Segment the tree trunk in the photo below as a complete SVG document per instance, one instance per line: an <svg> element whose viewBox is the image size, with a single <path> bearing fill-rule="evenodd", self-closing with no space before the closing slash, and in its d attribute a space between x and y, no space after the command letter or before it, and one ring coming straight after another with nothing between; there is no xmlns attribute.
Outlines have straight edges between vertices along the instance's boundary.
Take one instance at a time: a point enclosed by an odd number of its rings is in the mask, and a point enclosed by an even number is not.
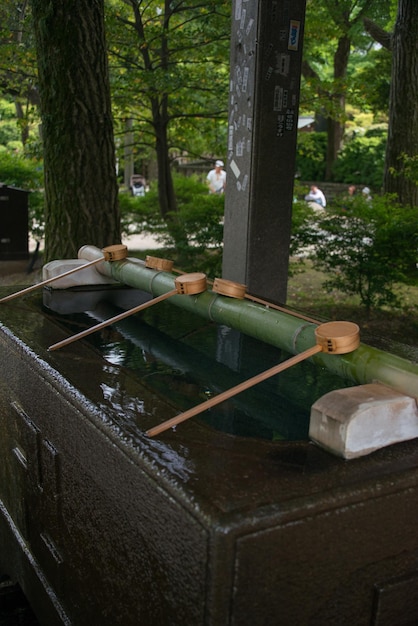
<svg viewBox="0 0 418 626"><path fill-rule="evenodd" d="M128 190L130 189L131 177L134 173L134 156L133 149L134 141L133 126L133 122L132 118L125 119L124 136L124 185Z"/></svg>
<svg viewBox="0 0 418 626"><path fill-rule="evenodd" d="M168 95L164 95L159 99L155 98L152 103L152 110L158 172L158 196L161 215L166 222L169 231L178 249L187 247L187 238L182 230L178 225L176 215L178 209L174 187L172 172L170 165L169 152L167 103Z"/></svg>
<svg viewBox="0 0 418 626"><path fill-rule="evenodd" d="M158 193L161 215L165 220L169 219L169 213L174 213L177 209L169 157L169 151L167 130L168 120L163 119L161 112L161 102L155 98L152 107L156 152L158 171Z"/></svg>
<svg viewBox="0 0 418 626"><path fill-rule="evenodd" d="M24 112L22 104L16 97L14 100L16 116L20 123L20 129L21 141L24 147L29 139L29 133L28 118L26 113Z"/></svg>
<svg viewBox="0 0 418 626"><path fill-rule="evenodd" d="M392 40L393 50L389 129L386 156L384 182L384 191L388 193L395 193L402 204L412 206L418 206L418 189L416 172L417 168L416 160L418 152L418 48L417 43L418 21L418 0L399 0L397 18Z"/></svg>
<svg viewBox="0 0 418 626"><path fill-rule="evenodd" d="M75 257L79 248L86 243L102 247L120 242L120 226L113 131L104 25L104 0L55 0L49 3L42 0L31 0L35 28L43 129L45 180L45 259Z"/></svg>
<svg viewBox="0 0 418 626"><path fill-rule="evenodd" d="M348 36L344 36L339 39L337 49L334 56L334 81L336 85L337 91L333 96L336 105L338 117L328 118L327 148L326 180L332 180L333 168L342 144L345 126L343 119L345 112L345 81L349 59L351 42Z"/></svg>

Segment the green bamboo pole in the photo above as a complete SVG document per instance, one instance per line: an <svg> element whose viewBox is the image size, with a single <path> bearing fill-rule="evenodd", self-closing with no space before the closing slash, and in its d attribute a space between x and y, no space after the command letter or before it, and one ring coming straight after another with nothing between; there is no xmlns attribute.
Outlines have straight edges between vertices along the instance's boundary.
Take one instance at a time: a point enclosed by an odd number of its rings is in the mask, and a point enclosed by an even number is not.
<svg viewBox="0 0 418 626"><path fill-rule="evenodd" d="M299 318L245 299L234 299L206 291L200 294L188 296L180 295L169 298L171 303L220 324L229 326L255 338L284 350L291 354L299 354L316 343L314 331L317 325L310 322L302 322ZM418 365L388 352L361 343L354 352L344 355L330 355L319 353L311 357L312 361L345 379L350 380L357 384L379 382L407 395L418 397ZM140 260L128 258L122 261L104 262L98 268L101 273L120 282L158 296L172 290L174 286L175 275L146 268L144 263ZM85 246L79 250L79 257L89 260L93 260L102 254L100 249L90 246Z"/></svg>

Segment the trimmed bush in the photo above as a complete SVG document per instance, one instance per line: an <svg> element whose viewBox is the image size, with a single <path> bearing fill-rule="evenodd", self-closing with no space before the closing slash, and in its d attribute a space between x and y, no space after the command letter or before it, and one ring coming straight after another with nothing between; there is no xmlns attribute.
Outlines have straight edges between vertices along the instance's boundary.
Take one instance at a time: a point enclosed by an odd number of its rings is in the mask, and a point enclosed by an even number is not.
<svg viewBox="0 0 418 626"><path fill-rule="evenodd" d="M326 162L327 136L325 132L314 132L304 133L300 132L298 135L296 159L296 170L298 177L302 180L324 180L325 176Z"/></svg>
<svg viewBox="0 0 418 626"><path fill-rule="evenodd" d="M219 274L221 269L223 230L224 196L219 194L209 194L207 186L203 184L194 176L188 177L177 175L174 180L178 211L169 215L166 222L161 216L156 185L151 185L150 191L142 197L133 197L126 193L120 194L120 204L123 229L124 233L150 233L158 239L168 248L175 250L178 262L184 270L203 271L211 275Z"/></svg>
<svg viewBox="0 0 418 626"><path fill-rule="evenodd" d="M43 182L43 169L42 165L39 161L26 159L16 156L4 151L0 151L0 181L5 184L32 192L29 195L29 227L31 232L35 239L41 239L44 231L44 205Z"/></svg>
<svg viewBox="0 0 418 626"><path fill-rule="evenodd" d="M394 289L396 282L408 282L411 270L415 267L418 244L418 227L416 219L416 209L408 209L397 204L392 196L386 195L369 202L360 197L355 197L344 211L335 209L309 220L305 225L305 243L312 246L311 256L315 267L327 273L329 277L323 285L328 292L337 289L347 294L359 296L362 304L367 311L387 305L400 307L400 303Z"/></svg>
<svg viewBox="0 0 418 626"><path fill-rule="evenodd" d="M357 136L346 142L336 161L333 172L335 181L351 184L358 184L365 183L375 189L381 189L383 181L384 164L386 144L386 134L376 136L372 134L371 136Z"/></svg>

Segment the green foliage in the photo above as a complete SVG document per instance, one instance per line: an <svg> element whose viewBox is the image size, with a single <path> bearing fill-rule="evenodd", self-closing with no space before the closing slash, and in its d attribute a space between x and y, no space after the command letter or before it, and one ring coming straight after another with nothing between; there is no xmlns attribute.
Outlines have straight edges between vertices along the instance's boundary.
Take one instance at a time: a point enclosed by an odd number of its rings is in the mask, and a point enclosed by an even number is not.
<svg viewBox="0 0 418 626"><path fill-rule="evenodd" d="M114 105L116 129L122 131L126 118L133 119L134 149L142 158L155 144L155 138L164 126L168 136L167 148L171 156L184 155L222 154L226 144L229 76L230 21L231 3L226 0L217 0L204 4L199 3L123 2L119 0L106 0L106 17L113 105Z"/></svg>
<svg viewBox="0 0 418 626"><path fill-rule="evenodd" d="M39 161L26 159L9 153L0 151L0 181L6 185L15 187L30 191L29 198L29 220L31 233L37 239L43 237L44 223L44 205L43 182L43 168Z"/></svg>
<svg viewBox="0 0 418 626"><path fill-rule="evenodd" d="M0 153L0 179L3 183L28 190L41 189L43 182L43 172L41 164L38 161L30 160L5 152Z"/></svg>
<svg viewBox="0 0 418 626"><path fill-rule="evenodd" d="M0 102L0 119L2 122L6 120L14 120L16 115L15 107L13 103L6 99L1 99Z"/></svg>
<svg viewBox="0 0 418 626"><path fill-rule="evenodd" d="M219 194L209 194L206 186L185 177L176 181L176 194L179 205L179 212L172 216L177 234L171 229L172 240L181 241L181 235L185 234L184 244L179 251L181 255L181 267L191 267L195 270L202 271L211 276L215 276L221 273L223 230L224 196Z"/></svg>
<svg viewBox="0 0 418 626"><path fill-rule="evenodd" d="M307 218L304 244L312 245L311 254L315 267L326 272L329 277L323 286L329 291L336 289L351 295L356 294L367 311L387 305L400 306L394 288L395 282L406 282L411 268L415 267L418 242L418 228L415 209L407 209L396 204L392 196L384 196L369 202L360 197L355 197L345 211L337 210L312 219Z"/></svg>
<svg viewBox="0 0 418 626"><path fill-rule="evenodd" d="M16 118L15 106L7 100L0 100L0 146L8 147L8 143L13 142L20 141L21 137L20 132Z"/></svg>
<svg viewBox="0 0 418 626"><path fill-rule="evenodd" d="M348 101L352 101L355 94L361 91L362 101L358 96L356 105L367 106L366 97L374 98L377 94L371 89L361 89L361 85L355 80L357 70L363 67L366 59L371 52L371 37L365 32L363 17L369 17L383 28L390 27L392 23L391 8L393 0L318 0L307 0L304 45L304 60L305 68L302 85L302 106L308 111L343 122L345 109L341 107L340 97L344 94ZM340 44L346 40L350 41L350 54L347 67L342 67L341 63L345 64L345 59L340 56ZM373 85L377 84L381 76L376 72L373 78ZM384 80L391 77L387 74L385 65ZM387 101L383 109L387 111ZM373 66L373 60L367 66ZM311 71L306 72L307 65Z"/></svg>
<svg viewBox="0 0 418 626"><path fill-rule="evenodd" d="M378 128L365 132L362 136L358 135L348 138L335 163L333 175L335 182L361 184L366 184L379 190L382 186L386 144L386 129ZM298 176L301 180L324 180L325 176L326 133L317 132L299 133L296 158L296 169ZM413 164L411 160L410 165L412 170Z"/></svg>
<svg viewBox="0 0 418 626"><path fill-rule="evenodd" d="M212 276L220 273L223 235L224 196L217 194L209 194L206 185L201 183L195 176L187 177L178 175L174 179L178 210L175 214L169 214L167 221L163 220L159 210L158 193L156 187L152 185L149 192L143 197L133 197L125 193L120 195L120 205L124 232L132 234L145 232L153 235L168 248L176 248L177 259L183 268L193 267L195 271L202 271Z"/></svg>
<svg viewBox="0 0 418 626"><path fill-rule="evenodd" d="M399 157L400 170L402 171L402 174L406 180L412 181L415 185L418 185L418 155L409 156L405 153L401 153ZM395 169L391 167L392 175L395 176L399 175L399 170L393 171Z"/></svg>
<svg viewBox="0 0 418 626"><path fill-rule="evenodd" d="M325 174L325 160L327 141L327 137L325 132L299 132L298 137L296 159L296 170L299 178L303 180L324 180Z"/></svg>
<svg viewBox="0 0 418 626"><path fill-rule="evenodd" d="M370 136L355 136L346 143L339 155L334 167L334 180L347 183L365 183L371 187L378 189L382 187L384 167L386 143L386 136Z"/></svg>
<svg viewBox="0 0 418 626"><path fill-rule="evenodd" d="M363 65L358 67L356 72L353 73L353 80L354 100L357 106L361 107L362 109L367 108L376 114L382 111L386 113L388 106L390 89L391 75L392 52L384 48L376 50L372 50L365 56L363 56Z"/></svg>

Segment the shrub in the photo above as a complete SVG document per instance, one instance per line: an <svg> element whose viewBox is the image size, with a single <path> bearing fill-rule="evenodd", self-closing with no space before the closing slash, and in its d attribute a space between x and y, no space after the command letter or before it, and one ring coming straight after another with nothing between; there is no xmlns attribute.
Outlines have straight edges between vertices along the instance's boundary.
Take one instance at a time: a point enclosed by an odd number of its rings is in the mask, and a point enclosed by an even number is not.
<svg viewBox="0 0 418 626"><path fill-rule="evenodd" d="M153 185L144 197L133 197L126 193L120 194L120 204L122 219L123 231L130 234L147 232L153 235L169 248L175 248L178 260L183 268L193 267L197 271L203 271L213 275L220 272L223 235L224 196L217 194L209 194L206 184L201 183L195 176L187 177L176 174L174 182L178 211L169 215L167 222L161 217L158 200L157 186Z"/></svg>
<svg viewBox="0 0 418 626"><path fill-rule="evenodd" d="M42 238L44 230L44 205L43 182L43 169L42 165L38 160L32 159L25 159L9 153L5 151L0 151L0 181L7 185L24 189L30 191L29 198L29 227L34 238L38 239Z"/></svg>
<svg viewBox="0 0 418 626"><path fill-rule="evenodd" d="M16 122L10 121L8 122L4 122L0 124L0 145L6 146L12 142L18 142L21 148L20 134L19 130L17 126Z"/></svg>
<svg viewBox="0 0 418 626"><path fill-rule="evenodd" d="M327 140L327 136L325 132L314 132L306 133L298 133L296 160L296 170L300 179L305 180L324 180L325 176Z"/></svg>
<svg viewBox="0 0 418 626"><path fill-rule="evenodd" d="M371 187L377 189L381 188L383 180L384 165L386 144L386 134L377 136L372 134L371 136L357 136L347 141L338 157L333 169L334 180L350 184L357 184L366 183Z"/></svg>
<svg viewBox="0 0 418 626"><path fill-rule="evenodd" d="M42 164L38 161L25 159L7 152L0 152L0 181L8 185L13 186L28 190L40 189L43 184L43 171Z"/></svg>
<svg viewBox="0 0 418 626"><path fill-rule="evenodd" d="M362 198L355 198L346 212L332 212L324 215L311 222L311 243L315 248L311 256L315 267L324 271L330 276L323 286L330 292L334 287L345 293L359 296L362 304L368 311L386 305L399 306L400 304L394 290L395 282L407 282L410 268L415 265L418 242L418 229L415 209L409 209L397 205L393 197L387 195L368 202Z"/></svg>

